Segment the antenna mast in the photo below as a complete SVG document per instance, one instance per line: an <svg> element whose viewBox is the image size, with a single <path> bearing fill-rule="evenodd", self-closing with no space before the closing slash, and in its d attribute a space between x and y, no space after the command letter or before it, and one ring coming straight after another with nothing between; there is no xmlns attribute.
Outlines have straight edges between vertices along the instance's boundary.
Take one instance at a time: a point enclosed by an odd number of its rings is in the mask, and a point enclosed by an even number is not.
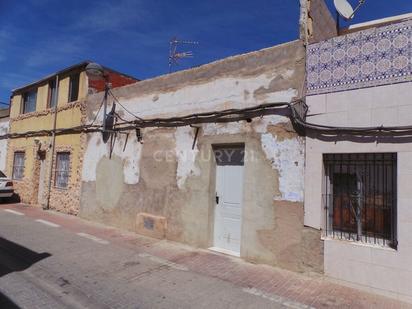
<svg viewBox="0 0 412 309"><path fill-rule="evenodd" d="M170 46L169 53L169 73L173 72L172 71L172 66L180 64L177 62L181 59L188 58L193 58L193 53L192 51L180 52L177 50L179 45L186 44L194 45L198 45L200 43L196 41L186 41L177 39L177 37L173 37L169 42Z"/></svg>

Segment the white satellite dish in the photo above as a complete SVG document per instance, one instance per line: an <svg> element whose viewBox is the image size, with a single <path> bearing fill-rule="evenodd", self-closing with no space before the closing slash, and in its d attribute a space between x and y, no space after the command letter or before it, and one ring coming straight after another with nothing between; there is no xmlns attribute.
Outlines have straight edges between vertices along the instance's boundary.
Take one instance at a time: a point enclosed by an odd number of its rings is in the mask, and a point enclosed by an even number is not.
<svg viewBox="0 0 412 309"><path fill-rule="evenodd" d="M344 19L349 20L353 18L355 14L359 9L365 2L367 0L359 0L359 2L356 8L354 10L351 4L346 0L334 0L334 4L336 9L340 16L342 16Z"/></svg>
<svg viewBox="0 0 412 309"><path fill-rule="evenodd" d="M334 4L337 11L343 18L347 19L347 20L352 18L354 15L354 11L350 3L346 0L334 0Z"/></svg>

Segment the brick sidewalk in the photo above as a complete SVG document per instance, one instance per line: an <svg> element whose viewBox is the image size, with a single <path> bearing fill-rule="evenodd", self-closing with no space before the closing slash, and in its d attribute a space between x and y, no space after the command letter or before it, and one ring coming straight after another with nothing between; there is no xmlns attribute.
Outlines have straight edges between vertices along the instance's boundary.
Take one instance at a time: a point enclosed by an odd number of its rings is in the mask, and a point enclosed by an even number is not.
<svg viewBox="0 0 412 309"><path fill-rule="evenodd" d="M107 240L119 246L126 246L135 250L140 253L166 260L179 266L187 267L190 271L229 282L241 288L246 292L265 298L272 299L294 308L412 308L411 304L404 303L388 298L360 291L333 283L323 276L315 274L311 275L304 275L269 266L251 264L236 258L204 250L198 249L167 241L153 239L122 231L86 221L75 217L63 215L17 204L15 205L0 205L0 208L6 208L19 211L32 218L48 220L74 232L86 232Z"/></svg>

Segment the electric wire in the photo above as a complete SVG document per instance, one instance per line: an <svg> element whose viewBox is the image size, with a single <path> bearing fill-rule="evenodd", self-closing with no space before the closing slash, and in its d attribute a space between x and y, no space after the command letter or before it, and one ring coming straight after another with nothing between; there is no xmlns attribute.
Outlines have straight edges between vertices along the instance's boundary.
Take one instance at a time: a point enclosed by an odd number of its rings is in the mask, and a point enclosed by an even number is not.
<svg viewBox="0 0 412 309"><path fill-rule="evenodd" d="M103 98L98 110L93 120L90 124L91 125L93 125L97 119L97 118L104 103L105 99L106 98Z"/></svg>
<svg viewBox="0 0 412 309"><path fill-rule="evenodd" d="M204 123L221 123L236 122L274 114L281 114L289 118L294 126L299 129L299 134L305 136L308 131L315 131L324 134L334 136L342 134L357 135L389 134L400 135L407 135L412 136L412 126L401 126L387 127L383 126L371 127L338 127L315 124L305 121L307 107L304 101L300 99L290 103L286 102L270 103L242 109L232 109L217 111L192 114L180 117L144 119L140 118L132 121L128 121L116 113L115 114L122 122L116 123L111 130L104 130L112 133L129 131L141 128L154 127L173 127L186 126ZM68 134L83 133L104 132L102 125L94 125L93 121L91 124L53 130L45 130L29 131L18 133L9 133L0 135L0 139L27 137L50 135L54 132L57 134Z"/></svg>
<svg viewBox="0 0 412 309"><path fill-rule="evenodd" d="M139 120L143 120L142 118L136 115L129 110L122 104L121 103L119 99L114 95L111 89L108 90L109 93L116 102L118 104L128 113L132 116Z"/></svg>

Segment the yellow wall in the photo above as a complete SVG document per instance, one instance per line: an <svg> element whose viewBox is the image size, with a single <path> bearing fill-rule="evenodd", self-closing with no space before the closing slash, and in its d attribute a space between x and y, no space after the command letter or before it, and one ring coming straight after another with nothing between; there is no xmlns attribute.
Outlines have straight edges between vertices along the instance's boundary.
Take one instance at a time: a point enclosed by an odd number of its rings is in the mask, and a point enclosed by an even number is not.
<svg viewBox="0 0 412 309"><path fill-rule="evenodd" d="M10 111L10 116L11 118L15 118L15 117L19 116L21 110L22 96L20 95L14 95L12 99Z"/></svg>
<svg viewBox="0 0 412 309"><path fill-rule="evenodd" d="M37 91L36 112L44 111L48 109L48 101L49 87L48 83L37 86ZM68 101L70 78L69 76L65 76L60 79L59 83L58 102L58 107L64 106ZM21 114L22 106L22 94L15 94L12 99L11 112L11 118L17 117ZM78 100L82 100L86 98L88 90L88 83L87 76L85 72L81 72L79 80L79 93Z"/></svg>
<svg viewBox="0 0 412 309"><path fill-rule="evenodd" d="M50 130L53 128L54 118L54 113L49 113L45 115L35 115L35 116L11 122L10 129L10 133L23 133L28 131L45 130ZM81 112L79 107L74 107L69 109L60 111L58 112L57 117L56 128L68 128L81 125Z"/></svg>
<svg viewBox="0 0 412 309"><path fill-rule="evenodd" d="M38 88L36 106L36 111L40 111L45 110L47 109L49 88L48 84L44 84L46 85L39 86Z"/></svg>
<svg viewBox="0 0 412 309"><path fill-rule="evenodd" d="M61 79L59 83L58 103L58 105L59 107L67 103L68 103L69 86L70 82L70 78L68 77Z"/></svg>
<svg viewBox="0 0 412 309"><path fill-rule="evenodd" d="M8 175L12 175L13 160L15 151L25 151L25 159L24 178L20 181L16 181L16 188L25 203L38 204L36 189L37 190L40 182L47 183L49 175L47 172L43 179L39 179L38 169L39 163L37 156L37 151L38 147L34 137L9 138L8 150L7 171ZM54 114L48 106L49 85L46 83L38 86L37 91L36 112L21 115L22 94L16 94L12 99L10 129L10 133L22 133L31 131L46 130L50 130L53 128ZM69 186L68 190L64 189L53 189L53 199L65 196L75 194L77 197L79 193L72 190L79 190L80 186L79 172L81 169L81 157L82 159L81 137L80 133L72 134L56 135L56 149L55 153L61 151L70 151L70 173ZM58 103L58 108L61 109L57 114L56 128L68 128L78 126L82 124L82 113L79 105L67 105L69 90L70 76L63 76L59 82ZM52 136L40 136L36 137L42 145L41 149L46 151L46 162L47 170L50 170L51 150L50 146L52 142ZM86 73L81 72L79 82L79 101L86 98L87 94L88 84ZM57 166L54 158L53 165L53 169Z"/></svg>
<svg viewBox="0 0 412 309"><path fill-rule="evenodd" d="M82 72L80 73L79 86L79 99L85 99L88 94L88 80L86 72Z"/></svg>

